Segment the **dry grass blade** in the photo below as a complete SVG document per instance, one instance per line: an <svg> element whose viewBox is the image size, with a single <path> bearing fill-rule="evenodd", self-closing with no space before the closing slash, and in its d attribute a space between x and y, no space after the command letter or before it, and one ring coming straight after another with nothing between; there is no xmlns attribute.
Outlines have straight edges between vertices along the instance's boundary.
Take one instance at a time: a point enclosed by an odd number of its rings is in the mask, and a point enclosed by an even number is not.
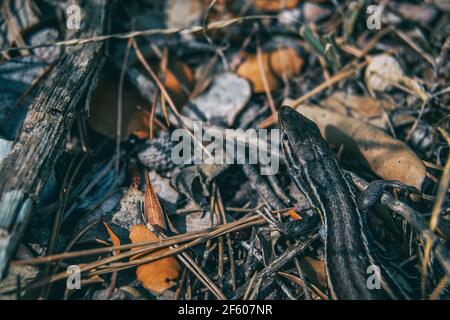
<svg viewBox="0 0 450 320"><path fill-rule="evenodd" d="M260 75L263 85L267 100L273 115L274 117L276 114L276 109L271 92L269 86L266 73L264 69L264 63L263 59L262 52L259 42L259 37L257 37L257 58Z"/></svg>
<svg viewBox="0 0 450 320"><path fill-rule="evenodd" d="M257 216L252 216L224 225L219 226L208 231L191 237L191 241L172 250L162 253L154 254L147 257L134 260L129 262L112 265L113 262L128 258L137 254L153 252L158 249L170 246L170 245L178 242L184 237L174 237L178 241L170 241L174 239L168 238L166 243L161 239L150 243L163 243L159 245L151 245L146 246L142 244L132 245L124 245L120 247L103 249L103 252L126 248L142 246L138 250L123 252L117 255L101 259L85 265L80 268L80 272L84 273L109 264L113 269L107 269L90 273L91 275L108 273L119 270L125 269L146 263L158 260L181 252L189 248L231 232L235 232L244 229L257 225L265 224L267 222L264 219ZM70 275L65 272L60 273L30 284L26 289L31 290L35 289L47 284L62 280ZM2 294L16 289L15 288L6 288L0 291ZM44 259L33 259L35 263L49 262ZM15 263L18 264L27 264L26 260ZM89 254L94 251L90 250Z"/></svg>
<svg viewBox="0 0 450 320"><path fill-rule="evenodd" d="M36 48L59 46L68 46L83 45L98 42L114 39L126 39L156 35L170 35L180 33L185 34L201 32L204 30L203 26L196 26L189 28L180 28L158 29L152 29L105 35L97 36L89 38L65 40L52 43L45 43L37 45L15 47L11 47L0 49L0 53L7 53L16 51L38 49ZM211 30L225 28L232 25L246 21L269 19L273 19L277 17L265 15L255 15L253 16L249 16L217 21L208 24L207 29Z"/></svg>
<svg viewBox="0 0 450 320"><path fill-rule="evenodd" d="M442 205L444 201L446 195L448 191L448 187L450 180L450 153L449 155L441 177L438 190L432 212L429 224L429 228L431 233L435 231L438 225L439 219L440 214L442 210ZM425 285L427 273L427 268L433 243L431 237L428 237L425 247L424 252L424 257L422 263L422 294L425 295ZM442 135L450 147L450 136L447 131L441 128L436 128Z"/></svg>

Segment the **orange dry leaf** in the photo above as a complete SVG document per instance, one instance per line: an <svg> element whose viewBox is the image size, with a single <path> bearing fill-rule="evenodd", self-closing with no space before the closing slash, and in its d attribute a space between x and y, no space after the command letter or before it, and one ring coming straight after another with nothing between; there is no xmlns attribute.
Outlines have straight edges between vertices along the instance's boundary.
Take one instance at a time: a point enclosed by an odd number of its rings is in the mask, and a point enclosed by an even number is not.
<svg viewBox="0 0 450 320"><path fill-rule="evenodd" d="M155 294L160 294L175 285L181 268L176 258L171 256L154 261L137 267L136 274L138 279L146 289ZM134 245L141 242L157 239L157 236L144 225L135 225L131 227L129 238ZM161 253L166 251L169 249L164 249L156 252Z"/></svg>
<svg viewBox="0 0 450 320"><path fill-rule="evenodd" d="M104 225L109 235L112 242L113 246L120 246L121 244L120 240L118 237L112 230L106 222L103 222ZM115 255L119 253L120 252L119 250L115 250L114 253Z"/></svg>
<svg viewBox="0 0 450 320"><path fill-rule="evenodd" d="M254 3L255 8L259 9L260 10L272 12L277 12L283 9L292 9L298 5L299 1L300 0L255 0Z"/></svg>
<svg viewBox="0 0 450 320"><path fill-rule="evenodd" d="M283 78L288 80L300 73L303 63L304 63L302 59L294 48L285 48L277 50L262 53L262 58L263 70L266 76L270 92L280 87ZM238 67L236 72L238 75L247 79L251 82L254 93L265 93L264 86L257 55L247 55L242 64Z"/></svg>
<svg viewBox="0 0 450 320"><path fill-rule="evenodd" d="M163 213L159 200L150 182L149 176L147 172L146 174L146 188L144 202L144 213L148 223L149 223L153 226L158 226L165 229L165 224L164 220Z"/></svg>
<svg viewBox="0 0 450 320"><path fill-rule="evenodd" d="M169 257L158 260L137 267L136 273L137 278L143 285L147 289L155 294L159 294L176 284L176 278L177 280L181 268L177 260L173 257ZM148 223L153 226L157 226L163 229L165 228L163 213L159 200L150 182L148 174L146 172L146 189L144 201L144 214ZM158 237L144 225L133 225L129 234L132 243L137 243L157 239ZM164 249L155 252L162 253L169 249Z"/></svg>
<svg viewBox="0 0 450 320"><path fill-rule="evenodd" d="M294 220L300 220L302 219L300 215L294 210L289 210L288 213Z"/></svg>

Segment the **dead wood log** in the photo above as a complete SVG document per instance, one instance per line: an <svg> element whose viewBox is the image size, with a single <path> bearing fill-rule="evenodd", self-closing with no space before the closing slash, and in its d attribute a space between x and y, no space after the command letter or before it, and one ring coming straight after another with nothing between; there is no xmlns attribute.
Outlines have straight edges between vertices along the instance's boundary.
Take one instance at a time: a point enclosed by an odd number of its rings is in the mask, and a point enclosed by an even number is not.
<svg viewBox="0 0 450 320"><path fill-rule="evenodd" d="M47 78L41 85L28 111L20 132L14 143L11 151L1 163L0 168L0 279L4 276L9 260L13 255L37 201L58 158L64 150L68 131L74 120L82 99L88 99L93 84L103 63L103 42L95 42L87 45L66 47L60 59ZM104 33L106 17L106 6L107 0L89 0L79 4L82 12L81 30L72 35L77 38L86 38L96 36Z"/></svg>

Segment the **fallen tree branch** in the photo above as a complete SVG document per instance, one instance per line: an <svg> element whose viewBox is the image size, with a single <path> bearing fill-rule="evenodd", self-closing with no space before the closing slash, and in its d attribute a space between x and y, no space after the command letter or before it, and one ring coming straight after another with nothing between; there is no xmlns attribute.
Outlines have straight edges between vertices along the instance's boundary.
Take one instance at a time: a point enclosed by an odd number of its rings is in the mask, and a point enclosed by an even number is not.
<svg viewBox="0 0 450 320"><path fill-rule="evenodd" d="M96 78L103 62L102 47L102 42L83 46L67 47L62 56L40 88L30 106L20 132L9 154L2 162L0 168L0 176L2 180L0 184L0 279L5 275L5 271L9 261L15 251L35 205L60 154L64 151L67 134L74 120L81 101L89 94L92 83ZM106 0L85 1L84 14L81 31L77 35L88 38L102 34L104 30L106 10Z"/></svg>

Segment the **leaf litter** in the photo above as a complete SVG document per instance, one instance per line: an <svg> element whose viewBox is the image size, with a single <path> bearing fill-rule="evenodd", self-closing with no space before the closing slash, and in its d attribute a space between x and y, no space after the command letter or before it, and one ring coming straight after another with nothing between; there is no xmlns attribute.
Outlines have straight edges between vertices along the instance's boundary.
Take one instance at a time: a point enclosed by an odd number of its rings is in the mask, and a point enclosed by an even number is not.
<svg viewBox="0 0 450 320"><path fill-rule="evenodd" d="M410 299L448 299L450 295L448 250L450 235L449 167L448 160L450 49L449 10L448 1L390 1L383 4L378 28L370 28L366 1L344 1L188 0L117 2L109 4L115 23L107 32L110 36L71 41L57 20L64 6L53 1L27 0L22 8L13 0L3 3L0 24L0 167L6 165L16 138L31 129L21 127L29 105L67 47L103 43L105 65L78 109L77 119L67 131L67 140L47 182L43 180L39 198L5 278L0 283L0 298L63 299L304 299L325 300L333 298L327 284L323 245L319 236L320 224L306 199L289 178L282 152L272 154L280 163L276 176L260 175L261 163L240 163L238 158L222 163L201 161L185 165L173 162L174 132L179 129L192 138L192 148L209 151L208 142L194 134L195 121L201 121L204 129L224 133L230 129L240 129L224 140L241 142L250 152L269 152L274 141L266 143L257 137L246 140L244 129L277 128L276 111L283 105L290 105L315 122L358 191L374 180L397 180L410 187L408 193L392 187L366 218L377 249ZM82 290L65 290L66 265L78 265L82 271Z"/></svg>

